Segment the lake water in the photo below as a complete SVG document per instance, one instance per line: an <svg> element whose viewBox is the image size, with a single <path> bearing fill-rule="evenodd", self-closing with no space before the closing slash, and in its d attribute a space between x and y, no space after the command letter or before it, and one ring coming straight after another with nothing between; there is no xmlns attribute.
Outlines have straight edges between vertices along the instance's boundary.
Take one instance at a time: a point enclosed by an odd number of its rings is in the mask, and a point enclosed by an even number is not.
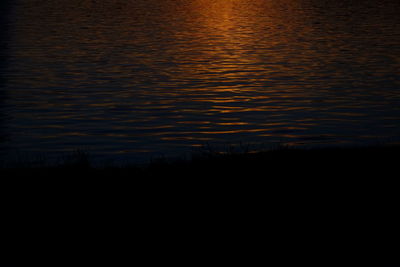
<svg viewBox="0 0 400 267"><path fill-rule="evenodd" d="M0 86L0 145L3 157L7 158L16 153L53 155L81 149L98 157L121 158L136 160L148 159L152 156L183 154L205 144L217 145L245 143L257 145L281 142L295 145L352 144L398 140L400 133L400 1L277 0L7 0L1 6Z"/></svg>

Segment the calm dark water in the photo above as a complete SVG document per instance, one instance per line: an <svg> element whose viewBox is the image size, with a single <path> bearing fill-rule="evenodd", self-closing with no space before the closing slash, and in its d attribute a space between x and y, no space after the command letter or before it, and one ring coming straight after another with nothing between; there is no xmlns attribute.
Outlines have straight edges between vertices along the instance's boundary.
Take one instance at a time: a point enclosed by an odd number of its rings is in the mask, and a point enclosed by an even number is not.
<svg viewBox="0 0 400 267"><path fill-rule="evenodd" d="M83 149L97 156L122 157L138 160L162 153L166 155L184 153L204 144L248 143L253 144L271 143L279 141L294 144L327 144L366 143L377 140L392 140L400 137L400 1L269 0L16 0L5 2L2 7L2 23L0 75L1 92L0 109L0 144L4 158L15 153L39 153L54 154Z"/></svg>

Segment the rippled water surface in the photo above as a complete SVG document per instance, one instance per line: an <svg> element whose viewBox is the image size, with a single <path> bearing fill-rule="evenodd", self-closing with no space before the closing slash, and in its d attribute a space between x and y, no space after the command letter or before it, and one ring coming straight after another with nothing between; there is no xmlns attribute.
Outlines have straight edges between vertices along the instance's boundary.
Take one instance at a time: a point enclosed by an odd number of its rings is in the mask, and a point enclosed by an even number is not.
<svg viewBox="0 0 400 267"><path fill-rule="evenodd" d="M30 153L60 153L80 148L93 154L141 159L160 154L179 154L206 143L214 144L239 143L260 144L280 141L295 144L359 143L380 140L396 139L400 133L400 1L269 0L21 0L7 1L2 4L0 61L0 146L4 155L17 152Z"/></svg>

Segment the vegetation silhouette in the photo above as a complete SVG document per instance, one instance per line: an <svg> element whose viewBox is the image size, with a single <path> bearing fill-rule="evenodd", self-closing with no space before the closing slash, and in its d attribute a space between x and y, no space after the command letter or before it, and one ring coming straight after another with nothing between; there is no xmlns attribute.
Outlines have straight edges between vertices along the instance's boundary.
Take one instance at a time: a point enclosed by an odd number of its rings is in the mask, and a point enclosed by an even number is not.
<svg viewBox="0 0 400 267"><path fill-rule="evenodd" d="M400 151L400 145L378 145L374 146L344 147L300 148L285 146L279 146L275 148L260 152L243 151L237 152L233 151L219 152L208 148L194 154L188 159L179 159L157 158L146 164L128 164L104 166L94 166L88 153L77 151L65 157L55 165L48 165L45 159L22 161L11 167L2 166L2 174L28 176L39 175L70 176L83 175L82 179L89 177L113 177L138 178L147 177L172 178L177 177L196 178L233 178L237 177L244 178L264 178L301 179L301 175L309 175L322 178L328 176L344 177L348 176L367 177L393 177L396 172L397 161Z"/></svg>
<svg viewBox="0 0 400 267"><path fill-rule="evenodd" d="M29 195L28 201L23 202L37 217L38 207L50 205L51 209L45 209L45 213L52 217L51 224L57 217L68 226L51 231L51 236L58 231L74 237L72 244L79 247L81 236L88 236L88 231L93 233L93 242L104 245L106 231L125 240L133 234L140 247L149 250L151 254L145 260L161 258L163 262L170 260L183 259L182 254L188 255L189 259L211 261L210 253L199 250L201 255L196 254L192 242L204 247L203 241L226 262L230 259L247 265L261 259L271 262L272 258L291 265L306 262L308 266L340 266L344 262L352 266L372 266L395 267L384 263L394 262L398 254L397 248L386 242L392 239L398 225L392 217L397 217L397 203L386 196L397 198L398 193L385 190L378 196L380 182L390 189L391 184L383 182L385 177L396 180L396 174L399 145L390 146L346 147L304 149L280 146L268 151L253 152L218 152L211 148L192 155L192 159L180 160L157 159L146 165L93 167L89 154L79 151L67 157L58 166L48 167L36 165L19 168L3 168L0 175L4 180L7 172L29 178L19 182L10 198L14 203L22 195ZM169 253L168 248L178 249L171 244L171 240L183 241L178 253ZM100 214L89 221L88 227L81 227L82 221L94 213ZM159 253L145 241L156 245L171 258ZM114 239L109 244L121 248L114 244L127 245ZM82 242L83 250L86 255L88 243ZM43 232L33 228L41 239ZM242 258L232 257L232 252L240 254ZM71 225L78 227L82 232L75 232ZM96 257L90 257L91 263L99 256L96 249ZM222 251L221 245L230 251L226 254ZM114 256L109 265L117 265ZM264 243L260 245L260 240L269 246L266 253ZM137 239L142 232L144 239ZM395 209L386 203L394 203ZM32 242L36 245L36 238L31 238ZM46 176L53 179L39 179ZM57 240L65 240L56 235ZM18 264L14 267L30 265ZM130 250L127 255L132 258Z"/></svg>

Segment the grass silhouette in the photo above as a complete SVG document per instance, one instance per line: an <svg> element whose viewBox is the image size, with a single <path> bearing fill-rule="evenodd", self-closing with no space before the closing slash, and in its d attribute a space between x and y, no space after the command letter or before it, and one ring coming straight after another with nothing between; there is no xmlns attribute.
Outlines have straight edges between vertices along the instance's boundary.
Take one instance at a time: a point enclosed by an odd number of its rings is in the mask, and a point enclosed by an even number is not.
<svg viewBox="0 0 400 267"><path fill-rule="evenodd" d="M206 178L211 176L218 177L232 177L236 176L247 177L300 177L300 175L317 175L321 176L332 175L342 176L351 174L355 175L394 176L396 169L397 161L400 151L400 145L377 145L375 146L344 147L306 148L294 148L286 146L279 146L275 148L263 151L253 152L245 149L238 152L231 150L223 152L218 152L211 148L206 148L199 152L192 155L190 159L175 159L162 158L154 159L147 164L127 164L119 166L93 166L89 154L82 151L77 151L65 157L55 165L47 165L45 158L29 161L22 161L11 167L4 166L0 169L3 175L23 175L27 176L52 174L57 176L62 175L69 175L74 177L78 174L83 174L87 177L93 176L125 177L130 178L153 177L202 177Z"/></svg>

